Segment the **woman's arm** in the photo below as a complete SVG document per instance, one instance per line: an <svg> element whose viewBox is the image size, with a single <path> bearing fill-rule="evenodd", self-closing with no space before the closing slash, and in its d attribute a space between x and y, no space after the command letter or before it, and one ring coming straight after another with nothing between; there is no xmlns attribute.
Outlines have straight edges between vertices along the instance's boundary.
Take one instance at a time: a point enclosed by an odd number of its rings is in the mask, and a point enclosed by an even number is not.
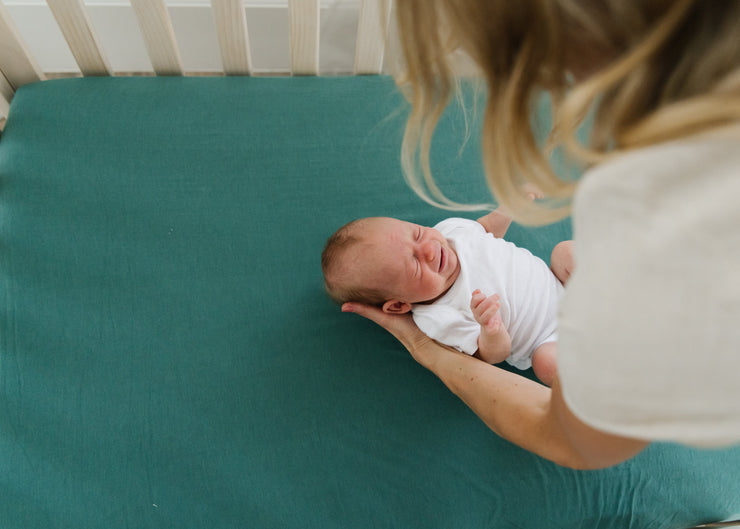
<svg viewBox="0 0 740 529"><path fill-rule="evenodd" d="M526 378L485 363L479 360L441 345L426 337L415 325L410 315L388 315L374 307L352 303L343 305L343 311L357 313L374 321L398 338L418 362L436 374L449 389L459 397L497 434L521 447L563 466L582 469L593 469L611 466L631 458L647 446L647 442L607 434L592 428L578 420L565 405L557 378L550 389Z"/></svg>

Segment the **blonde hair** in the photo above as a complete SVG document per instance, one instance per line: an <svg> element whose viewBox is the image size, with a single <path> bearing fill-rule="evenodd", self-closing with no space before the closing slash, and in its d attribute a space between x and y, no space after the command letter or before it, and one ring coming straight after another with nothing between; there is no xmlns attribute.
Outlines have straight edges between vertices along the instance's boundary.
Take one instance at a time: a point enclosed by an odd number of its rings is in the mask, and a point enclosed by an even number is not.
<svg viewBox="0 0 740 529"><path fill-rule="evenodd" d="M600 162L619 152L671 140L722 127L740 120L740 46L736 45L740 21L740 3L736 0L548 0L395 0L396 14L405 72L396 79L412 105L402 145L402 163L407 181L422 199L448 210L462 207L446 198L436 186L428 163L432 135L442 113L457 90L451 52L459 48L468 54L478 67L487 87L482 139L483 159L489 187L499 203L512 211L516 220L536 225L567 217L576 183L556 176L547 161L554 148L563 147L570 160L585 165ZM546 90L552 98L553 122L545 147L539 146L531 125L536 118L535 101ZM520 189L526 181L538 186L549 199L543 203L532 203ZM577 140L576 132L591 111L591 134L586 146Z"/></svg>

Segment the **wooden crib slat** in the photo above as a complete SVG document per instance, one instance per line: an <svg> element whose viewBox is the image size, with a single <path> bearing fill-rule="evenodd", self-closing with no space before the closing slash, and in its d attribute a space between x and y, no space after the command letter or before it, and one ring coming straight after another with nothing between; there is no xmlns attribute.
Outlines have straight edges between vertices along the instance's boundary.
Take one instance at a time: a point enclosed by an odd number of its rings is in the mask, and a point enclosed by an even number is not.
<svg viewBox="0 0 740 529"><path fill-rule="evenodd" d="M10 102L14 94L13 88L2 73L0 73L0 129L2 129L2 122L7 117L9 110Z"/></svg>
<svg viewBox="0 0 740 529"><path fill-rule="evenodd" d="M7 79L8 86L5 90L10 89L10 94L6 96L8 101L12 98L13 89L29 83L45 79L45 75L28 49L6 7L0 1L0 70L4 76L3 80Z"/></svg>
<svg viewBox="0 0 740 529"><path fill-rule="evenodd" d="M176 76L183 75L183 68L172 24L164 0L131 0L131 4L137 17L144 39L146 48L155 73L162 76L172 75Z"/></svg>
<svg viewBox="0 0 740 529"><path fill-rule="evenodd" d="M290 40L291 74L296 75L318 75L319 55L319 47L320 11L319 0L289 0L290 24Z"/></svg>
<svg viewBox="0 0 740 529"><path fill-rule="evenodd" d="M225 75L251 75L251 58L245 11L241 0L212 0L212 11L217 30L217 35L221 53L224 71Z"/></svg>
<svg viewBox="0 0 740 529"><path fill-rule="evenodd" d="M354 74L379 74L382 70L385 43L391 8L391 0L362 0L359 16L354 69Z"/></svg>
<svg viewBox="0 0 740 529"><path fill-rule="evenodd" d="M112 74L112 69L103 51L96 33L93 28L82 0L47 0L48 5L52 12L60 28L81 71L84 76L106 76Z"/></svg>

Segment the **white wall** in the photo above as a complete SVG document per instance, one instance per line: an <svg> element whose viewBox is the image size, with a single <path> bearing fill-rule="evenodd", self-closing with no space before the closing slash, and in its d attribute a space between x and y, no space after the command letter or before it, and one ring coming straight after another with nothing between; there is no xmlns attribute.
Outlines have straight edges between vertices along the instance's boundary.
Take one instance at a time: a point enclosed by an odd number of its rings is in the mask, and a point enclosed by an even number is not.
<svg viewBox="0 0 740 529"><path fill-rule="evenodd" d="M85 0L90 17L114 72L152 71L133 11L126 0ZM185 72L221 72L221 60L209 2L205 0L166 0L179 48ZM73 73L79 70L45 1L35 0L0 0L5 4L31 51L45 72L60 73ZM286 0L244 0L249 31L254 73L289 72L288 12ZM352 72L360 0L321 0L320 70L323 75Z"/></svg>

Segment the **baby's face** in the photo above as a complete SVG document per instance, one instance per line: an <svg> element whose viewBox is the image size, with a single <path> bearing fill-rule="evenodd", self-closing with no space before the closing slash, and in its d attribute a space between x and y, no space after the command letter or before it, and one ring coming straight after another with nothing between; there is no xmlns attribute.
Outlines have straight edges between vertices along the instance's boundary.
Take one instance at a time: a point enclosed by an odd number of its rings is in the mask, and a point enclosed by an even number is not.
<svg viewBox="0 0 740 529"><path fill-rule="evenodd" d="M411 304L433 300L446 292L458 277L460 268L456 252L440 232L434 229L391 218L380 217L368 219L363 231L364 242L359 244L353 256L353 267L367 287L391 293L393 298Z"/></svg>

